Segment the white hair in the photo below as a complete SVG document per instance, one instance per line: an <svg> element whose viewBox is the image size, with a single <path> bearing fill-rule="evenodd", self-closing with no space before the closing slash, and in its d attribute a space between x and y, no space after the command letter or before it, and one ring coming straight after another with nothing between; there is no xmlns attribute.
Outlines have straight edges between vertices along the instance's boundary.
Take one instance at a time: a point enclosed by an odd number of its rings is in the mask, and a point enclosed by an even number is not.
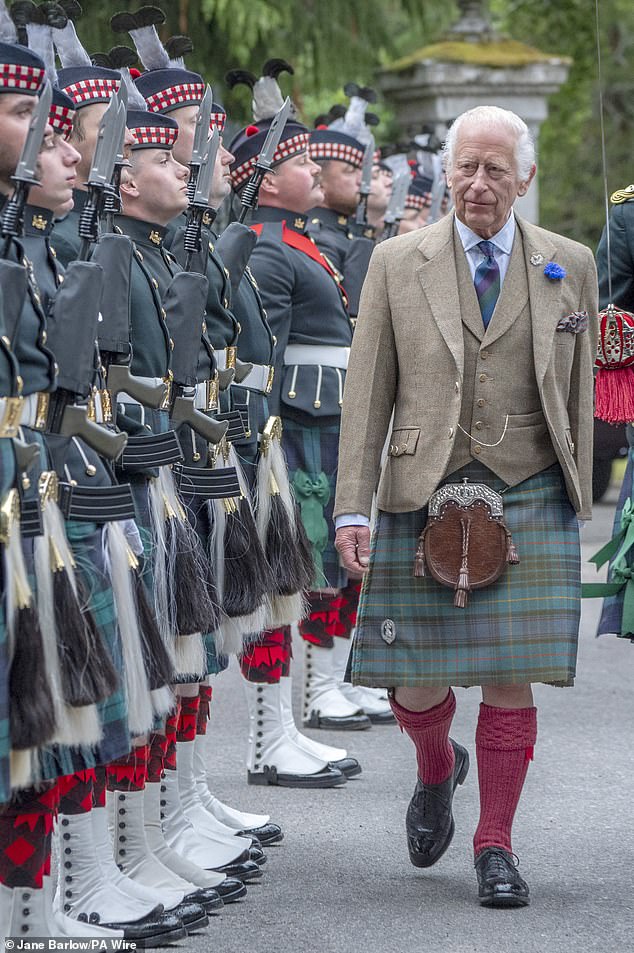
<svg viewBox="0 0 634 953"><path fill-rule="evenodd" d="M449 129L443 148L443 167L449 175L453 167L456 143L462 126L475 124L501 126L513 133L516 139L515 152L516 169L521 181L528 179L532 168L535 163L535 147L533 137L526 123L514 112L495 106L484 105L473 108L464 112L458 116Z"/></svg>

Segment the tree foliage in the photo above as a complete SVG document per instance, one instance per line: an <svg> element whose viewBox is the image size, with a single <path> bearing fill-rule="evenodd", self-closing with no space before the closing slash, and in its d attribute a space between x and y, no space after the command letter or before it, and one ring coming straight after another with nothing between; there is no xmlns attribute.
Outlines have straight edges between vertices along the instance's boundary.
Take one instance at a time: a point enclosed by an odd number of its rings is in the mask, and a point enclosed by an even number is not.
<svg viewBox="0 0 634 953"><path fill-rule="evenodd" d="M164 38L181 32L191 36L196 47L187 62L213 83L217 98L226 104L235 123L249 120L250 95L243 87L229 93L222 79L229 68L240 67L258 72L267 58L282 57L294 64L295 76L281 80L308 120L342 98L342 85L350 80L372 84L377 68L439 38L456 16L456 3L442 0L162 0L168 18L161 32ZM603 223L603 180L600 143L599 102L594 4L589 0L490 0L495 27L503 33L547 51L574 59L567 84L550 100L550 114L542 129L539 152L541 223L594 246ZM634 115L634 6L630 0L599 0L603 67L603 87L610 192L634 180L629 141ZM149 0L85 0L84 16L77 26L88 51L104 50L128 38L115 37L109 30L109 17L120 9L135 10ZM378 129L378 139L389 129L389 111L381 108L385 120Z"/></svg>

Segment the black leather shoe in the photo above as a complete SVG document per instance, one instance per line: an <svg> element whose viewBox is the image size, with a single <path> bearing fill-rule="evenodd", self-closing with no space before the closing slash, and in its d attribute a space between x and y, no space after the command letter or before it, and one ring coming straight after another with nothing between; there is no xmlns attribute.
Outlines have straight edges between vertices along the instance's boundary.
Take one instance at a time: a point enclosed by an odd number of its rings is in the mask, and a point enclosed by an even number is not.
<svg viewBox="0 0 634 953"><path fill-rule="evenodd" d="M372 724L382 725L383 724L393 724L395 721L395 717L391 711L384 712L366 713Z"/></svg>
<svg viewBox="0 0 634 953"><path fill-rule="evenodd" d="M252 861L248 860L244 862L235 862L214 869L221 873L224 873L227 877L239 879L244 883L249 881L256 880L262 877L262 871L258 864Z"/></svg>
<svg viewBox="0 0 634 953"><path fill-rule="evenodd" d="M249 851L249 859L256 863L259 866L263 866L267 862L267 858L264 852L261 847L257 847L252 845Z"/></svg>
<svg viewBox="0 0 634 953"><path fill-rule="evenodd" d="M475 861L475 866L478 882L478 897L481 905L491 907L520 907L529 905L529 887L517 871L513 856L504 849L497 847L489 847L481 851Z"/></svg>
<svg viewBox="0 0 634 953"><path fill-rule="evenodd" d="M273 823L269 823L258 827L237 832L241 836L256 838L260 845L267 846L281 842L284 837L281 827Z"/></svg>
<svg viewBox="0 0 634 953"><path fill-rule="evenodd" d="M182 921L188 934L204 928L209 925L209 920L205 908L201 903L188 901L185 899L179 904L171 909L170 912L175 913Z"/></svg>
<svg viewBox="0 0 634 953"><path fill-rule="evenodd" d="M409 804L406 816L406 827L408 850L411 863L418 868L428 868L436 863L448 848L453 838L455 826L452 811L452 804L455 788L465 780L469 766L469 755L465 748L451 740L455 756L454 772L441 784L424 784L418 779L414 794Z"/></svg>
<svg viewBox="0 0 634 953"><path fill-rule="evenodd" d="M236 902L246 896L247 892L247 887L242 881L236 878L228 877L220 884L214 888L220 896L224 904Z"/></svg>
<svg viewBox="0 0 634 953"><path fill-rule="evenodd" d="M347 757L336 761L330 762L329 766L342 772L346 778L354 777L363 772L360 764L356 759Z"/></svg>
<svg viewBox="0 0 634 953"><path fill-rule="evenodd" d="M254 772L248 771L248 783L252 785L266 785L301 788L327 788L337 786L346 783L346 776L340 771L329 764L320 771L313 774L299 775L279 773L274 766L265 766L261 772Z"/></svg>
<svg viewBox="0 0 634 953"><path fill-rule="evenodd" d="M218 912L224 905L221 897L216 888L210 887L206 888L200 888L191 892L184 897L184 902L198 904L202 906L208 914Z"/></svg>
<svg viewBox="0 0 634 953"><path fill-rule="evenodd" d="M361 711L352 715L337 717L320 715L318 711L312 710L308 719L304 719L304 725L313 728L319 728L339 730L363 730L371 727L372 723L367 715Z"/></svg>
<svg viewBox="0 0 634 953"><path fill-rule="evenodd" d="M107 928L123 931L124 939L135 943L140 948L153 948L177 941L187 936L187 931L181 919L172 913L165 913L158 916L149 916L131 923L106 922L100 923L99 918L95 920L91 919L87 922L95 922Z"/></svg>

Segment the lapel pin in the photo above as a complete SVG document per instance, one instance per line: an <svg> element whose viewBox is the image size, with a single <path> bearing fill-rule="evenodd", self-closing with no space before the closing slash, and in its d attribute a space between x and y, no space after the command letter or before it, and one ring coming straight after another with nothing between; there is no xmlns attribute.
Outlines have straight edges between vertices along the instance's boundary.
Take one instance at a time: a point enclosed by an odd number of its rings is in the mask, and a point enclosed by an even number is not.
<svg viewBox="0 0 634 953"><path fill-rule="evenodd" d="M537 253L530 256L530 263L535 266L541 265L544 261L544 257L541 253Z"/></svg>

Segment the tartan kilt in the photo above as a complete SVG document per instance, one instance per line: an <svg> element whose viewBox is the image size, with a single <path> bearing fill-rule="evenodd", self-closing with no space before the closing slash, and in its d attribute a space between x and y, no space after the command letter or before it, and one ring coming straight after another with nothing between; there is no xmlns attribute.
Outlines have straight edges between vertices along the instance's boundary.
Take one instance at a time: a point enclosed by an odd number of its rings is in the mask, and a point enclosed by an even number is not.
<svg viewBox="0 0 634 953"><path fill-rule="evenodd" d="M3 597L0 601L0 805L11 797L9 766L10 743L9 702L9 650L6 626L5 605L7 580L4 575L4 560L0 558L0 570L1 592ZM7 438L0 438L0 500L4 500L5 495L15 484L15 460L12 441Z"/></svg>
<svg viewBox="0 0 634 953"><path fill-rule="evenodd" d="M318 419L311 419L310 424L305 426L293 419L284 418L283 425L282 445L285 452L291 485L297 471L302 470L312 478L316 478L323 473L327 478L330 490L330 497L323 509L324 517L328 526L328 542L322 554L323 564L323 573L315 581L314 588L342 588L347 583L347 576L340 564L339 555L334 546L335 534L333 515L338 466L338 452L340 423L321 425Z"/></svg>
<svg viewBox="0 0 634 953"><path fill-rule="evenodd" d="M69 747L62 745L55 745L42 751L40 755L41 772L44 779L88 769L98 764L105 764L127 754L130 749L130 738L127 720L127 704L125 699L123 663L121 641L116 619L116 610L112 589L106 573L104 563L102 526L95 523L69 521L65 522L66 534L76 562L76 572L88 597L87 606L92 615L105 646L112 658L116 670L120 676L120 685L106 700L96 705L103 732L100 742L94 746Z"/></svg>
<svg viewBox="0 0 634 953"><path fill-rule="evenodd" d="M364 580L349 673L354 684L389 688L399 686L421 687L503 685L539 682L567 686L574 682L580 614L581 568L578 524L558 464L503 492L504 516L520 557L519 565L508 566L501 578L491 586L469 593L467 608L453 607L454 592L429 576L414 579L413 568L417 539L426 521L426 508L406 513L379 512L373 536L369 570ZM473 463L442 481L455 482L465 475L502 493L507 485L481 464ZM383 638L396 635L390 645Z"/></svg>
<svg viewBox="0 0 634 953"><path fill-rule="evenodd" d="M614 634L621 638L631 639L633 634L623 631L622 619L624 600L624 592L604 598L596 635ZM624 506L628 499L634 500L634 427L628 423L626 430L629 448L626 468L615 513L613 525L613 537L619 533L621 526L621 518ZM632 565L632 553L627 556L628 565ZM612 579L610 569L608 569L608 580Z"/></svg>

